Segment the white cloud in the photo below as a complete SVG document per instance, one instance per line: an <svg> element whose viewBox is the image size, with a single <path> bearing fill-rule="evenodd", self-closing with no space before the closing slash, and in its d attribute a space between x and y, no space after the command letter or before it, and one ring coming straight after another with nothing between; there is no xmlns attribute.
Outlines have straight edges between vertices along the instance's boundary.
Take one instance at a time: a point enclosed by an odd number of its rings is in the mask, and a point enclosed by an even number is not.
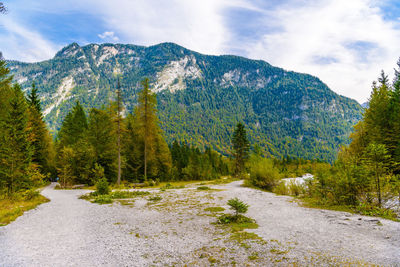
<svg viewBox="0 0 400 267"><path fill-rule="evenodd" d="M208 0L198 1L176 0L169 1L159 0L150 1L146 0L128 1L130 0L102 1L89 0L85 9L89 12L102 16L107 26L117 32L122 41L142 45L152 45L163 42L174 42L193 50L205 53L218 54L224 51L225 42L229 37L229 31L224 26L223 17L219 14L224 5L223 1Z"/></svg>
<svg viewBox="0 0 400 267"><path fill-rule="evenodd" d="M4 41L0 49L3 49L3 57L7 59L16 59L27 62L34 62L51 58L60 47L45 39L40 33L36 32L31 28L27 28L18 23L18 22L8 18L6 20L3 16L0 20L0 24L5 29L0 34L0 39Z"/></svg>
<svg viewBox="0 0 400 267"><path fill-rule="evenodd" d="M114 41L118 41L119 39L116 35L115 37L115 33L111 31L107 31L101 34L98 34L98 38L99 37L102 39L110 39Z"/></svg>
<svg viewBox="0 0 400 267"><path fill-rule="evenodd" d="M374 5L375 1L361 0L325 0L321 1L303 1L301 5L297 5L295 1L268 12L265 23L273 23L282 30L271 33L267 33L257 41L249 45L248 55L253 58L261 58L273 64L287 69L309 73L317 76L335 91L340 94L356 99L361 102L366 101L369 96L372 82L379 75L381 68L391 73L400 54L400 34L394 22L385 21L380 9Z"/></svg>

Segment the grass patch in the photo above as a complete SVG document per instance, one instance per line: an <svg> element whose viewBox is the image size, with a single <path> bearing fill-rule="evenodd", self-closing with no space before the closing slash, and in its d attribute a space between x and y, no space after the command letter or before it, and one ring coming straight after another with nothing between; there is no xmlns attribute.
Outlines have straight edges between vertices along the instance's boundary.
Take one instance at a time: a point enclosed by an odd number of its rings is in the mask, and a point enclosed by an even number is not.
<svg viewBox="0 0 400 267"><path fill-rule="evenodd" d="M0 200L0 226L4 226L8 224L13 221L24 213L24 212L35 208L42 203L48 202L50 200L39 194L35 194L32 198L20 195L16 196L12 199L7 198Z"/></svg>
<svg viewBox="0 0 400 267"><path fill-rule="evenodd" d="M400 221L396 213L389 209L384 209L372 206L368 206L364 205L360 206L355 206L335 205L325 204L318 200L314 198L307 198L303 197L305 198L300 198L298 202L301 206L309 208L322 209L337 211L353 213L354 214L359 214L368 216L379 217L390 220L398 222Z"/></svg>
<svg viewBox="0 0 400 267"><path fill-rule="evenodd" d="M252 254L248 256L248 259L251 260L255 260L259 259L259 255L258 252L253 252Z"/></svg>
<svg viewBox="0 0 400 267"><path fill-rule="evenodd" d="M201 186L197 187L197 190L210 190L210 187L206 186Z"/></svg>
<svg viewBox="0 0 400 267"><path fill-rule="evenodd" d="M156 202L162 200L162 197L157 195L156 196L152 196L148 198L148 201Z"/></svg>
<svg viewBox="0 0 400 267"><path fill-rule="evenodd" d="M204 211L209 212L221 212L225 210L225 208L221 207L207 207L209 208L205 208Z"/></svg>
<svg viewBox="0 0 400 267"><path fill-rule="evenodd" d="M120 199L133 198L139 196L143 196L148 195L151 193L147 191L130 191L118 190L110 193L109 195L111 199Z"/></svg>
<svg viewBox="0 0 400 267"><path fill-rule="evenodd" d="M105 204L109 204L113 202L113 201L109 195L98 195L100 196L96 196L94 200L93 199L92 203Z"/></svg>

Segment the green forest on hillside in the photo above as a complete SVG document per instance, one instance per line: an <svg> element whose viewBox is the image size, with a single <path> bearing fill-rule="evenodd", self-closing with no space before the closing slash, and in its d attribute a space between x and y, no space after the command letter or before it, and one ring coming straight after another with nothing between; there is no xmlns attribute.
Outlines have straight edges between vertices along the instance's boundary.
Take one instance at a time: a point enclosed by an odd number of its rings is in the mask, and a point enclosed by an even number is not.
<svg viewBox="0 0 400 267"><path fill-rule="evenodd" d="M199 54L172 43L165 43L148 47L117 44L92 44L82 47L74 43L60 50L53 59L36 63L7 62L11 72L25 91L29 91L33 81L37 85L44 110L51 108L45 119L54 135L58 132L64 119L78 100L87 114L94 108L100 109L115 98L117 87L117 78L121 79L121 93L125 113L132 113L136 106L141 88L140 82L148 76L151 89L160 84L162 73L167 70L175 78L165 83L165 89L157 91L158 113L159 122L168 144L176 141L197 147L202 150L208 147L226 156L230 154L230 138L235 126L239 122L243 122L248 132L249 140L260 147L269 156L282 157L286 156L310 159L321 159L333 163L340 145L346 144L353 125L361 119L362 108L356 101L340 96L333 92L317 78L310 75L287 71L273 66L263 61L257 61L235 56L211 56ZM57 106L53 106L63 94L64 100ZM178 85L182 89L171 90Z"/></svg>

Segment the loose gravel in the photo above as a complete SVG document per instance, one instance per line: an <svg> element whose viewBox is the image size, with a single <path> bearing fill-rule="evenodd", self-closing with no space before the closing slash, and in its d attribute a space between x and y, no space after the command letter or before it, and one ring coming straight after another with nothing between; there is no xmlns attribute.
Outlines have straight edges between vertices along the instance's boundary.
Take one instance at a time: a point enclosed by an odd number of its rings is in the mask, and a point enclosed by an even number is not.
<svg viewBox="0 0 400 267"><path fill-rule="evenodd" d="M52 200L35 209L27 212L12 223L0 229L0 266L186 266L232 265L267 266L284 266L297 264L301 266L346 265L367 265L400 266L400 223L387 220L338 212L300 207L291 197L277 195L240 186L240 181L224 185L209 186L215 190L196 190L198 185L188 186L184 189L174 189L163 191L152 189L150 196L140 196L130 201L117 201L112 204L100 205L77 198L88 191L82 190L54 190L54 184L44 189L42 194ZM250 205L247 215L255 219L259 225L259 229L247 229L245 233L233 233L229 227L223 227L215 223L219 213L205 210L210 207L224 207L228 213L227 199L237 197ZM150 201L151 196L162 196L160 201Z"/></svg>

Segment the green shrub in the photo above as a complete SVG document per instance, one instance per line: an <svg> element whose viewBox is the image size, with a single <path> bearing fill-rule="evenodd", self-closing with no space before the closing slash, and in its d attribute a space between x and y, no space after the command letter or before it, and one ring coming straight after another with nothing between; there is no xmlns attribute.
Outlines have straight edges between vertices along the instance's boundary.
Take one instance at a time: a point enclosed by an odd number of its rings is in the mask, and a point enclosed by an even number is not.
<svg viewBox="0 0 400 267"><path fill-rule="evenodd" d="M271 191L278 184L280 177L279 170L274 166L272 160L265 158L258 158L253 161L250 167L250 183L254 186L267 190Z"/></svg>
<svg viewBox="0 0 400 267"><path fill-rule="evenodd" d="M107 195L110 191L108 182L106 178L101 178L96 184L96 192L100 195Z"/></svg>
<svg viewBox="0 0 400 267"><path fill-rule="evenodd" d="M243 214L247 212L249 205L248 205L241 201L237 198L233 198L233 199L228 200L227 204L229 205L231 209L235 211L235 216L237 216L241 213L243 213Z"/></svg>
<svg viewBox="0 0 400 267"><path fill-rule="evenodd" d="M274 193L281 195L289 195L290 192L289 191L288 187L287 187L285 182L281 181L273 190Z"/></svg>
<svg viewBox="0 0 400 267"><path fill-rule="evenodd" d="M96 197L93 201L94 203L103 204L109 204L113 202L110 196L108 195L100 195Z"/></svg>
<svg viewBox="0 0 400 267"><path fill-rule="evenodd" d="M291 180L289 183L288 187L290 196L291 195L298 196L301 194L305 194L306 191L304 186L302 184L295 182L297 181Z"/></svg>
<svg viewBox="0 0 400 267"><path fill-rule="evenodd" d="M23 194L24 201L25 200L31 200L38 197L40 195L39 191L38 191L34 189L28 189L30 190L26 190Z"/></svg>

